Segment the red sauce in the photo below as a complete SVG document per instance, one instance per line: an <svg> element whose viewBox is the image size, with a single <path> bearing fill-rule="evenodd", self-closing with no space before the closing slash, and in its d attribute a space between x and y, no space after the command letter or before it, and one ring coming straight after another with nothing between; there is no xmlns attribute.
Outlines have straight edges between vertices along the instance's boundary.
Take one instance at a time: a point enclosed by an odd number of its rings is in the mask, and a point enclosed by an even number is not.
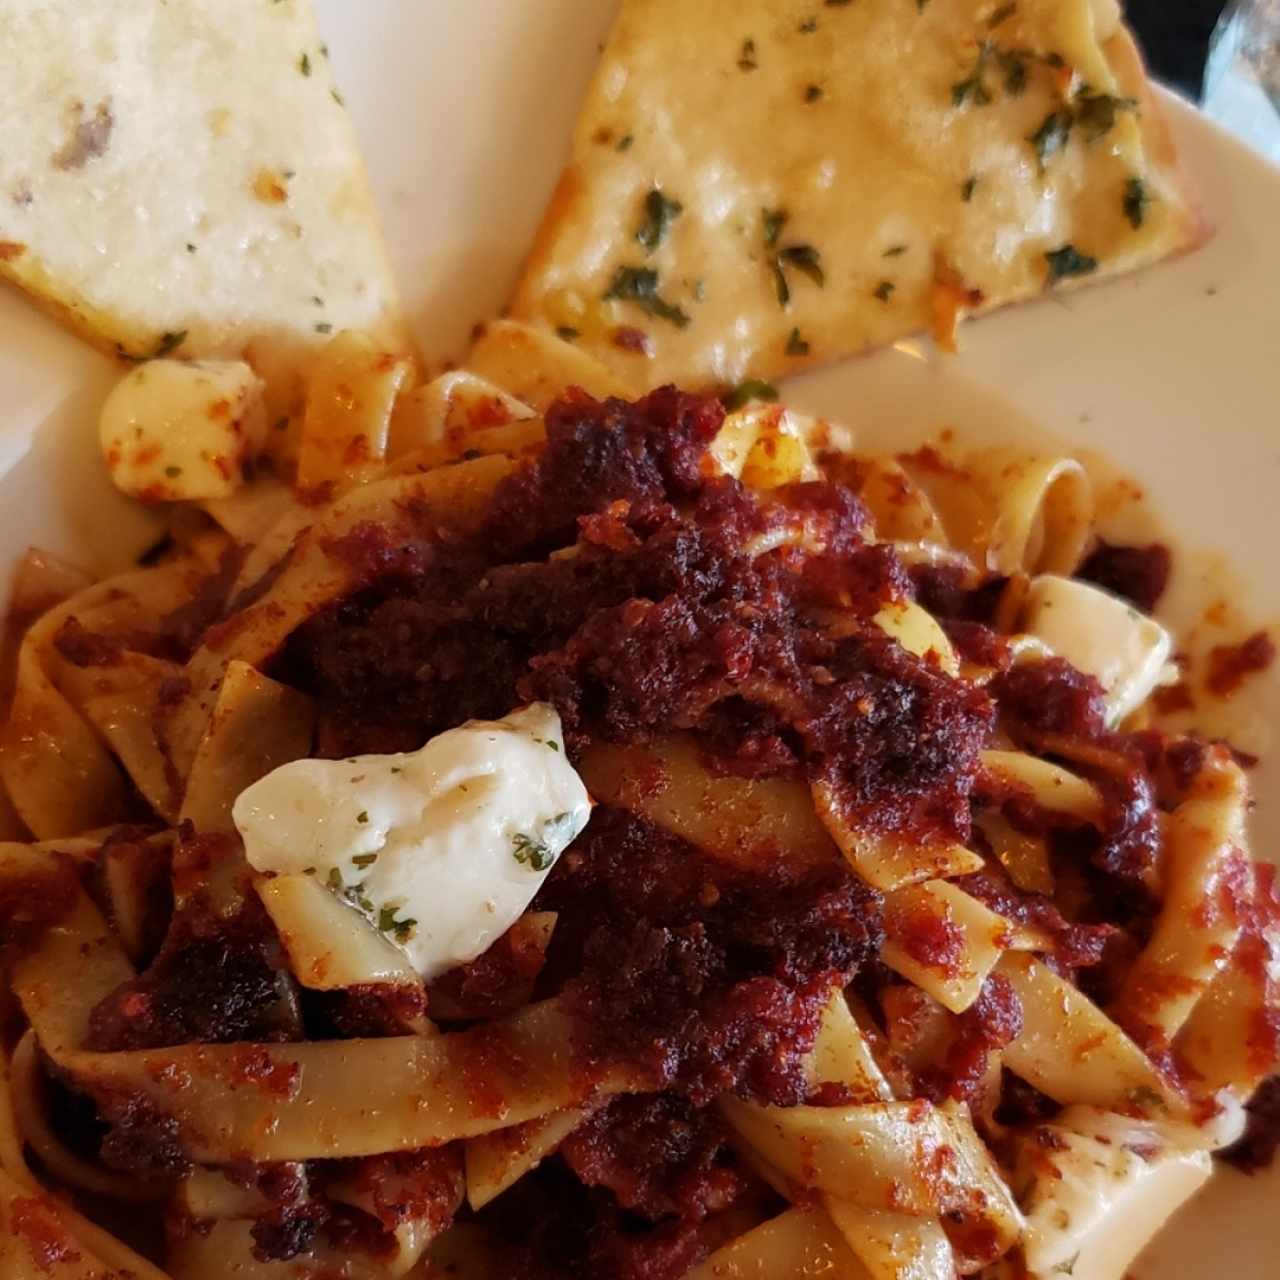
<svg viewBox="0 0 1280 1280"><path fill-rule="evenodd" d="M435 1020L493 1018L511 1012L529 1002L538 976L544 964L546 935L525 915L475 961L444 974L431 985L430 1010Z"/></svg>
<svg viewBox="0 0 1280 1280"><path fill-rule="evenodd" d="M671 1094L619 1098L591 1117L568 1138L560 1150L563 1159L586 1187L607 1187L622 1208L654 1221L673 1216L697 1220L726 1207L742 1192L743 1182L727 1145L727 1135L716 1113Z"/></svg>
<svg viewBox="0 0 1280 1280"><path fill-rule="evenodd" d="M1100 540L1099 545L1077 570L1075 577L1099 586L1113 594L1128 600L1145 613L1151 613L1166 589L1172 566L1172 556L1168 547L1158 543L1140 547L1114 545Z"/></svg>
<svg viewBox="0 0 1280 1280"><path fill-rule="evenodd" d="M1068 922L1050 898L1020 891L998 872L990 870L955 879L955 883L1005 919L1042 930L1054 940L1054 955L1064 970L1076 970L1100 963L1108 940L1117 930L1110 924L1077 924Z"/></svg>
<svg viewBox="0 0 1280 1280"><path fill-rule="evenodd" d="M585 833L558 863L534 904L561 912L548 960L549 980L567 973L566 998L586 1033L584 1050L598 1059L632 1065L702 1106L728 1089L764 1101L794 1105L808 1092L803 1058L813 1044L830 991L846 983L880 943L879 896L842 867L789 877L782 870L745 875L714 864L691 846L621 810L598 806Z"/></svg>
<svg viewBox="0 0 1280 1280"><path fill-rule="evenodd" d="M1063 659L1054 657L1041 662L1025 663L1010 669L992 681L992 691L1002 712L1034 729L1089 738L1098 738L1105 729L1105 696L1101 685L1094 677L1081 672Z"/></svg>
<svg viewBox="0 0 1280 1280"><path fill-rule="evenodd" d="M282 1040L290 1037L280 1018L280 1001L292 983L273 930L261 907L252 899L233 917L225 918L197 902L176 913L158 956L143 974L121 986L92 1009L87 1048L108 1052L194 1043Z"/></svg>
<svg viewBox="0 0 1280 1280"><path fill-rule="evenodd" d="M1263 1083L1246 1106L1248 1119L1245 1132L1235 1144L1219 1153L1221 1158L1247 1173L1253 1174L1270 1167L1280 1149L1280 1075L1272 1077Z"/></svg>
<svg viewBox="0 0 1280 1280"><path fill-rule="evenodd" d="M915 961L948 977L954 977L959 973L965 953L965 936L963 930L948 916L940 915L923 904L899 905L892 909L886 920L886 928L889 935Z"/></svg>
<svg viewBox="0 0 1280 1280"><path fill-rule="evenodd" d="M10 1227L14 1235L21 1240L31 1261L43 1272L53 1274L56 1268L73 1265L81 1260L81 1255L75 1246L74 1238L62 1220L53 1201L47 1197L18 1197L11 1202L9 1208Z"/></svg>
<svg viewBox="0 0 1280 1280"><path fill-rule="evenodd" d="M976 1000L957 1020L956 1032L942 1068L925 1083L931 1095L937 1099L948 1098L970 1102L977 1097L985 1078L991 1054L1005 1047L1022 1031L1023 1019L1020 1001L1008 980L998 974L993 974L986 979Z"/></svg>
<svg viewBox="0 0 1280 1280"><path fill-rule="evenodd" d="M1217 697L1226 698L1233 696L1248 677L1266 670L1275 660L1277 651L1275 642L1266 631L1258 631L1236 646L1215 646L1208 655L1208 673L1205 681L1207 689Z"/></svg>

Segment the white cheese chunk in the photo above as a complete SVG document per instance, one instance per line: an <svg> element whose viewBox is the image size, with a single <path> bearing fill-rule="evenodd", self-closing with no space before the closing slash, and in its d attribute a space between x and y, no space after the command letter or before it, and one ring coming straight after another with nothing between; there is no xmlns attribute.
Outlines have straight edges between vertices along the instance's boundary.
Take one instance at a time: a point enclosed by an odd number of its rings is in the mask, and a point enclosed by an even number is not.
<svg viewBox="0 0 1280 1280"><path fill-rule="evenodd" d="M183 361L160 359L144 362L121 379L105 401L100 418L101 447L114 484L126 494L147 501L210 500L229 497L242 482L244 463L263 446L265 432L262 382L248 365L239 361Z"/></svg>
<svg viewBox="0 0 1280 1280"><path fill-rule="evenodd" d="M1109 724L1116 724L1149 697L1154 688L1167 681L1173 639L1162 626L1120 598L1087 583L1054 575L1040 575L1030 583L1023 614L1023 629L1080 670L1097 678L1106 693Z"/></svg>
<svg viewBox="0 0 1280 1280"><path fill-rule="evenodd" d="M240 794L232 811L251 865L260 872L314 875L400 945L417 971L429 979L479 956L521 916L561 852L586 827L591 803L584 784L566 758L559 716L551 706L537 702L495 722L473 721L435 737L417 752L326 760L299 760L278 768Z"/></svg>
<svg viewBox="0 0 1280 1280"><path fill-rule="evenodd" d="M1212 1169L1207 1152L1178 1145L1158 1126L1086 1107L1072 1107L1024 1143L1018 1180L1023 1183L1019 1200L1026 1208L1025 1256L1030 1276L1043 1280L1069 1275L1075 1280L1122 1280L1131 1262L1166 1221L1208 1178Z"/></svg>

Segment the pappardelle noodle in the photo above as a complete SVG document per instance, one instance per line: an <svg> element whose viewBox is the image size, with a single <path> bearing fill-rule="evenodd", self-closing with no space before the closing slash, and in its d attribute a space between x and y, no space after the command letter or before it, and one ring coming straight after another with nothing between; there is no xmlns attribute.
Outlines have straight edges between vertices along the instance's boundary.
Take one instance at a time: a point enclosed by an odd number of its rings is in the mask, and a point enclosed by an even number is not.
<svg viewBox="0 0 1280 1280"><path fill-rule="evenodd" d="M16 1280L62 1277L780 1277L1120 1277L1146 1240L1209 1176L1209 1153L1238 1137L1243 1103L1276 1068L1280 905L1271 869L1248 858L1246 775L1228 747L1154 728L1151 698L1170 674L1171 637L1146 615L1165 571L1158 550L1126 552L1130 602L1095 535L1089 475L1076 460L1008 450L890 456L858 450L855 432L757 400L735 409L667 387L630 403L572 346L498 323L463 370L426 383L356 334L336 336L294 414L268 425L248 368L154 361L131 372L103 415L105 458L121 488L166 506L168 535L142 566L99 582L38 551L20 565L10 630L0 911L8 995L0 1126L0 1272ZM200 421L158 438L148 416L156 386Z"/></svg>

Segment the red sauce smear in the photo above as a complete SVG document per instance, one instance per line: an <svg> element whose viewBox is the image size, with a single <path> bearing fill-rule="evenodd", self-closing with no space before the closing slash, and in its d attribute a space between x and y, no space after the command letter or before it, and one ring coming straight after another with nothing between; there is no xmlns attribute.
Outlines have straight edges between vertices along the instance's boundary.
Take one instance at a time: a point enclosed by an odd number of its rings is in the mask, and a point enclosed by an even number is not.
<svg viewBox="0 0 1280 1280"><path fill-rule="evenodd" d="M1208 671L1205 683L1209 691L1219 698L1231 698L1248 677L1266 670L1275 661L1277 650L1275 642L1266 631L1258 631L1237 645L1213 647L1208 656Z"/></svg>

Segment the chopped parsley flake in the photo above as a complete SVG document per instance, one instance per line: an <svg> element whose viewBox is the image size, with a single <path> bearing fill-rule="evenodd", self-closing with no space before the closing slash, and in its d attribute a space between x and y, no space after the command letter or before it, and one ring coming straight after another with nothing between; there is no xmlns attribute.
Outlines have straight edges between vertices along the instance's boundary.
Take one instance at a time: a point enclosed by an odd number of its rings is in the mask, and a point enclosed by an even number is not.
<svg viewBox="0 0 1280 1280"><path fill-rule="evenodd" d="M630 149L634 142L634 136L628 133L621 138L616 145L616 150L620 152L624 152Z"/></svg>
<svg viewBox="0 0 1280 1280"><path fill-rule="evenodd" d="M792 329L785 348L786 354L790 356L807 356L810 352L810 343L802 337L798 327Z"/></svg>
<svg viewBox="0 0 1280 1280"><path fill-rule="evenodd" d="M154 358L163 358L179 347L187 339L188 331L184 329L179 331L167 331L161 335L154 352Z"/></svg>
<svg viewBox="0 0 1280 1280"><path fill-rule="evenodd" d="M1123 200L1123 210L1126 217L1135 230L1141 227L1145 219L1146 208L1150 201L1143 179L1135 176L1127 179Z"/></svg>
<svg viewBox="0 0 1280 1280"><path fill-rule="evenodd" d="M361 811L357 816L357 823L362 824L367 824L369 820L369 816L367 811Z"/></svg>
<svg viewBox="0 0 1280 1280"><path fill-rule="evenodd" d="M1005 49L986 39L979 44L974 66L968 76L952 85L951 95L953 105L959 107L968 103L975 106L988 105L993 99L986 77L988 68L992 63L1003 75L1003 89L1008 96L1015 97L1025 90L1027 75L1026 64L1032 53L1024 49Z"/></svg>
<svg viewBox="0 0 1280 1280"><path fill-rule="evenodd" d="M788 221L789 215L784 209L761 209L764 237L764 243L767 249L775 247L780 234Z"/></svg>
<svg viewBox="0 0 1280 1280"><path fill-rule="evenodd" d="M820 287L825 284L825 277L821 264L819 252L812 246L807 244L797 244L781 248L777 256L780 261L799 270Z"/></svg>
<svg viewBox="0 0 1280 1280"><path fill-rule="evenodd" d="M818 84L811 84L806 87L804 95L804 100L806 104L811 104L820 100L825 95L823 90Z"/></svg>
<svg viewBox="0 0 1280 1280"><path fill-rule="evenodd" d="M881 280L873 291L874 296L884 303L888 303L890 300L895 288L894 282L887 280Z"/></svg>
<svg viewBox="0 0 1280 1280"><path fill-rule="evenodd" d="M757 48L754 39L748 38L743 42L737 64L740 70L746 72L758 69Z"/></svg>
<svg viewBox="0 0 1280 1280"><path fill-rule="evenodd" d="M394 906L384 906L379 909L377 916L377 926L380 932L393 934L397 942L403 945L409 941L417 923L416 919L411 918L397 921L395 917L399 908Z"/></svg>
<svg viewBox="0 0 1280 1280"><path fill-rule="evenodd" d="M987 105L991 100L991 95L986 86L983 74L988 47L984 44L980 49L977 62L973 71L964 79L953 84L951 89L952 105L958 107L970 103L976 106Z"/></svg>
<svg viewBox="0 0 1280 1280"><path fill-rule="evenodd" d="M565 341L571 342L576 340L581 336L579 330L571 326L563 325L557 327L556 332L558 337Z"/></svg>
<svg viewBox="0 0 1280 1280"><path fill-rule="evenodd" d="M187 241L186 246L186 251L189 253L196 253L196 244Z"/></svg>
<svg viewBox="0 0 1280 1280"><path fill-rule="evenodd" d="M403 767L397 766L390 766L390 772L394 775L402 774L404 772Z"/></svg>
<svg viewBox="0 0 1280 1280"><path fill-rule="evenodd" d="M164 472L165 476L171 478L176 478L182 474L182 470L181 466L173 465L165 466Z"/></svg>
<svg viewBox="0 0 1280 1280"><path fill-rule="evenodd" d="M1067 110L1056 110L1049 113L1034 134L1030 135L1028 139L1035 151L1042 171L1050 157L1066 146L1073 124L1073 116Z"/></svg>
<svg viewBox="0 0 1280 1280"><path fill-rule="evenodd" d="M1113 129L1119 112L1136 109L1137 101L1131 98L1120 98L1107 94L1096 94L1083 89L1075 101L1076 119L1090 141L1095 141Z"/></svg>
<svg viewBox="0 0 1280 1280"><path fill-rule="evenodd" d="M722 401L725 409L731 412L742 408L749 402L755 400L773 402L779 399L779 391L771 384L759 379L749 379L744 381L723 396Z"/></svg>
<svg viewBox="0 0 1280 1280"><path fill-rule="evenodd" d="M1025 88L1027 77L1026 62L1029 55L1023 50L996 50L996 62L1004 73L1004 86L1006 94L1012 98L1021 94Z"/></svg>
<svg viewBox="0 0 1280 1280"><path fill-rule="evenodd" d="M330 95L334 102L341 106L345 106L345 99L336 87L330 89Z"/></svg>
<svg viewBox="0 0 1280 1280"><path fill-rule="evenodd" d="M966 203L971 202L978 180L976 176L971 175L961 186L961 198Z"/></svg>
<svg viewBox="0 0 1280 1280"><path fill-rule="evenodd" d="M810 34L817 30L818 24L816 18L810 18L801 22L798 27L798 31L803 34Z"/></svg>
<svg viewBox="0 0 1280 1280"><path fill-rule="evenodd" d="M378 853L374 852L365 854L352 856L352 861L355 866L362 869L372 865L378 860Z"/></svg>
<svg viewBox="0 0 1280 1280"><path fill-rule="evenodd" d="M1073 1257L1054 1266L1052 1269L1055 1274L1064 1274L1070 1276L1074 1274L1074 1269L1079 1260L1082 1252L1078 1251Z"/></svg>
<svg viewBox="0 0 1280 1280"><path fill-rule="evenodd" d="M320 334L328 334L332 332L333 324L326 322L318 323L314 326L315 331Z"/></svg>
<svg viewBox="0 0 1280 1280"><path fill-rule="evenodd" d="M680 202L665 196L661 190L654 188L646 196L644 204L644 218L636 234L636 238L650 254L659 247L666 236L673 222L683 212L683 206Z"/></svg>
<svg viewBox="0 0 1280 1280"><path fill-rule="evenodd" d="M634 303L648 313L683 328L690 323L690 316L678 306L665 301L658 292L658 272L648 268L621 266L617 270L608 288L603 296L604 300L616 300Z"/></svg>
<svg viewBox="0 0 1280 1280"><path fill-rule="evenodd" d="M305 51L300 57L298 63L298 68L302 75L308 77L311 75L311 62L308 54Z"/></svg>
<svg viewBox="0 0 1280 1280"><path fill-rule="evenodd" d="M516 861L522 865L526 865L538 872L548 870L554 861L554 856L546 844L524 833L517 833L513 838L513 852Z"/></svg>
<svg viewBox="0 0 1280 1280"><path fill-rule="evenodd" d="M897 244L889 247L883 252L882 257L887 258L893 258L901 256L907 251L908 247L906 244Z"/></svg>
<svg viewBox="0 0 1280 1280"><path fill-rule="evenodd" d="M343 889L344 883L341 872L336 866L330 869L327 878L327 884L329 888L335 891L339 891Z"/></svg>
<svg viewBox="0 0 1280 1280"><path fill-rule="evenodd" d="M1049 268L1048 284L1051 286L1063 278L1088 274L1096 270L1098 263L1096 259L1080 252L1072 244L1066 244L1058 249L1046 252L1045 255Z"/></svg>

